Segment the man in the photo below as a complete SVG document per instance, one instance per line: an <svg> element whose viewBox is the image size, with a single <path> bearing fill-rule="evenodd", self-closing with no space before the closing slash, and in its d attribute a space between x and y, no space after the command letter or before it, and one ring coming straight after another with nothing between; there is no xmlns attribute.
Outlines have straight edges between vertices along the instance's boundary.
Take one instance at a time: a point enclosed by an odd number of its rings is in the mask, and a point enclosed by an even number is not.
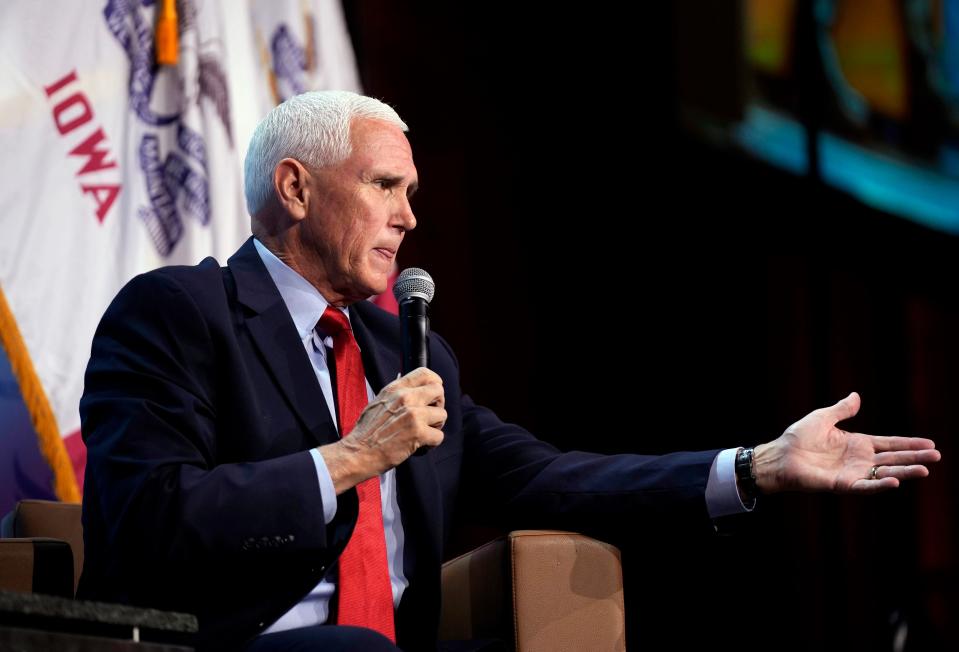
<svg viewBox="0 0 959 652"><path fill-rule="evenodd" d="M505 424L460 391L456 357L439 334L430 339L431 367L402 376L398 320L363 299L386 290L391 265L406 233L417 225L409 202L419 182L404 124L392 109L375 100L344 92L305 93L274 109L255 131L246 162L247 199L255 235L222 267L210 258L193 267L170 267L137 277L121 291L103 318L95 337L81 409L88 459L84 505L86 556L80 596L198 613L201 645L229 649L389 649L435 648L439 603L439 573L456 500L476 495L492 512L574 527L607 517L673 518L708 527L713 517L747 509L739 498L785 490L871 492L897 487L901 479L925 476L939 454L928 439L874 437L840 430L835 425L859 411L857 394L804 417L775 441L752 449L650 456L561 453L515 425Z"/></svg>

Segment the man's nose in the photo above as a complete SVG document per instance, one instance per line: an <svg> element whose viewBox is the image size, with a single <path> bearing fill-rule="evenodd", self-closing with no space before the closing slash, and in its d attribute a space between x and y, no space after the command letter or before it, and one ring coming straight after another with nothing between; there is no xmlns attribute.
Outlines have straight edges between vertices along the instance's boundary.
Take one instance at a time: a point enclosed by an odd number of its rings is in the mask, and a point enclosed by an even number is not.
<svg viewBox="0 0 959 652"><path fill-rule="evenodd" d="M395 221L397 225L402 227L404 231L410 231L416 227L417 221L408 199L404 197L401 205L395 216Z"/></svg>

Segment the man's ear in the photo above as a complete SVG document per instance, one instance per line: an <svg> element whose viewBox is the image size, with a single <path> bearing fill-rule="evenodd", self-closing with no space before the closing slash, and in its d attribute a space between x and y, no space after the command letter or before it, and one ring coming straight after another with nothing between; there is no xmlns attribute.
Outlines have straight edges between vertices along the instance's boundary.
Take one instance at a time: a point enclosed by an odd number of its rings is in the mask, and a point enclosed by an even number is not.
<svg viewBox="0 0 959 652"><path fill-rule="evenodd" d="M276 166L273 179L276 196L279 203L295 223L306 217L310 194L309 184L310 174L303 164L293 158L284 158Z"/></svg>

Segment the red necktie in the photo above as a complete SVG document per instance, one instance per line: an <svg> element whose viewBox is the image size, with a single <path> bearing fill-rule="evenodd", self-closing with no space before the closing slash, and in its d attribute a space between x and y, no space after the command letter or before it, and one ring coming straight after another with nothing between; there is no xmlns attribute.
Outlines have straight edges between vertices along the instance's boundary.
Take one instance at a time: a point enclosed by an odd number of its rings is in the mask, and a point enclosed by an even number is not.
<svg viewBox="0 0 959 652"><path fill-rule="evenodd" d="M359 514L353 534L339 558L338 601L337 624L364 627L375 630L395 642L394 614L383 521L379 477L374 476L356 486L359 498ZM320 320L319 327L334 340L335 369L340 438L349 434L368 402L364 371L360 352L346 315L329 305Z"/></svg>

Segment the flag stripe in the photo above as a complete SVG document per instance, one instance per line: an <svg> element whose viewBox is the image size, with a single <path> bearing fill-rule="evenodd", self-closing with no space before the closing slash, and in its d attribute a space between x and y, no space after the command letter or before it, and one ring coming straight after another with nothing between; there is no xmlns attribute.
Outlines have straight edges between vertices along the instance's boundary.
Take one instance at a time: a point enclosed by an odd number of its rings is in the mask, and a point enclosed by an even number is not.
<svg viewBox="0 0 959 652"><path fill-rule="evenodd" d="M38 438L40 451L54 473L54 492L61 501L72 502L80 502L80 496L72 464L68 456L49 402L38 377L17 324L4 295L0 287L0 343L6 352L11 367Z"/></svg>
<svg viewBox="0 0 959 652"><path fill-rule="evenodd" d="M53 490L53 473L40 451L39 443L28 412L4 350L0 346L0 423L2 427L0 434L0 514L7 514L20 499L29 498L56 500Z"/></svg>

